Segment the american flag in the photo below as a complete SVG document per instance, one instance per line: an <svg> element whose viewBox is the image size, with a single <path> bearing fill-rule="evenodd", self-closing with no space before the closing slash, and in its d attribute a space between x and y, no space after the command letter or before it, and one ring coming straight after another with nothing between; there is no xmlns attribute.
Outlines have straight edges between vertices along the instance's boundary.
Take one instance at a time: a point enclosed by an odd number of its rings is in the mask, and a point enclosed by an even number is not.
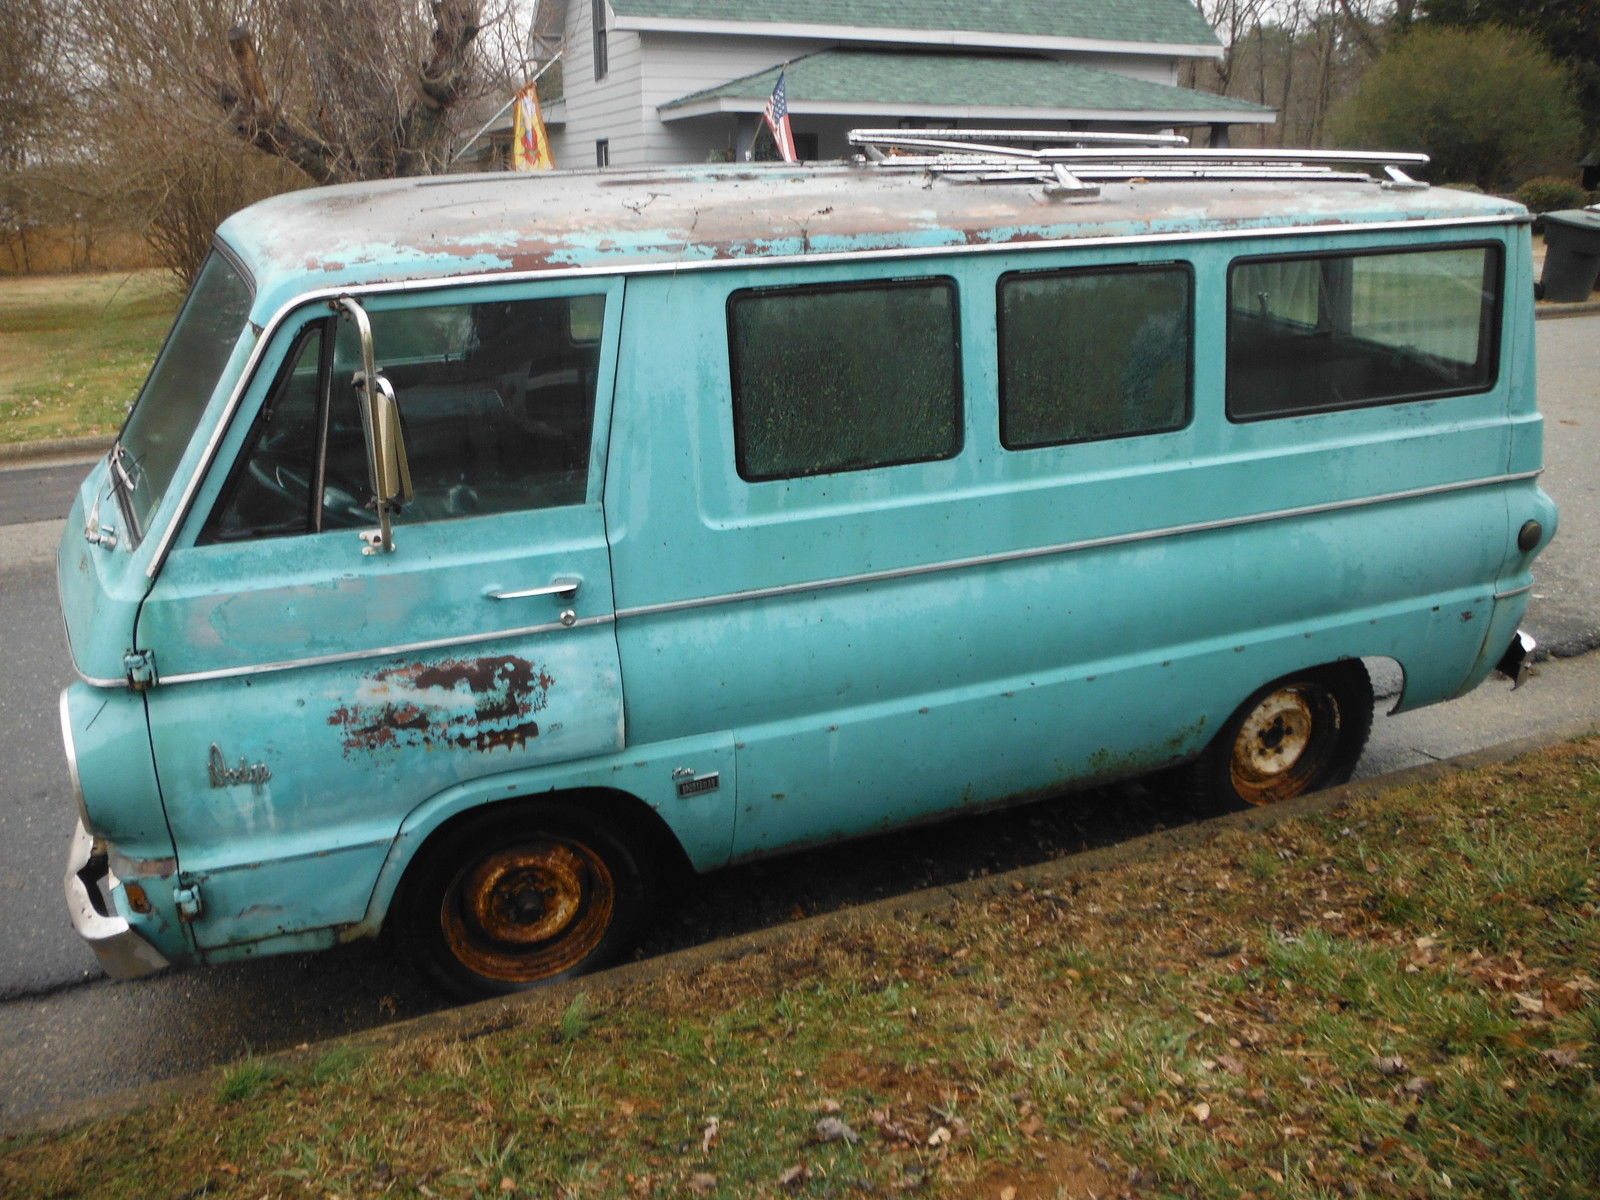
<svg viewBox="0 0 1600 1200"><path fill-rule="evenodd" d="M788 111L785 84L785 71L781 70L764 110L764 118L784 162L798 162Z"/></svg>

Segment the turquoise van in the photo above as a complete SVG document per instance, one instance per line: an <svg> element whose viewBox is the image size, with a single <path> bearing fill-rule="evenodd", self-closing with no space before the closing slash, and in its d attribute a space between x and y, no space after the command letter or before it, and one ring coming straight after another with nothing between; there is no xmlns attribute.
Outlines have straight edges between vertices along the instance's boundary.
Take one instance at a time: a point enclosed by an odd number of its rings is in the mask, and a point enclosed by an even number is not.
<svg viewBox="0 0 1600 1200"><path fill-rule="evenodd" d="M59 553L59 588L78 680L62 694L61 721L79 802L66 888L76 926L115 977L386 935L397 953L460 996L511 991L594 968L623 954L673 875L1161 770L1197 799L1268 804L1347 779L1373 720L1366 658L1399 665L1402 711L1464 694L1497 668L1519 677L1531 644L1517 629L1556 510L1540 489L1529 214L1514 203L1412 182L1413 156L1234 153L1153 145L1056 147L867 133L859 162L410 179L301 191L257 204L225 222L116 445L83 483Z"/></svg>

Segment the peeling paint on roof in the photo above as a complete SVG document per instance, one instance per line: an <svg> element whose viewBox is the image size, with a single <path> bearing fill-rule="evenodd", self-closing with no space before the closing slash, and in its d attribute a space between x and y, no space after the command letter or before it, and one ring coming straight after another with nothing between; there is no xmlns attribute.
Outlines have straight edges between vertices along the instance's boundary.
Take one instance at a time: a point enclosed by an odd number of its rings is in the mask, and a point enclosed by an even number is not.
<svg viewBox="0 0 1600 1200"><path fill-rule="evenodd" d="M268 199L231 217L219 232L256 278L258 320L302 292L383 283L444 281L472 275L587 269L624 272L688 263L793 255L928 249L1006 242L1183 233L1199 230L1520 215L1519 205L1449 189L1385 190L1373 182L1155 182L1107 185L1093 200L1052 200L1037 185L964 183L845 165L793 166L774 164L624 170L487 174L386 181L302 190Z"/></svg>

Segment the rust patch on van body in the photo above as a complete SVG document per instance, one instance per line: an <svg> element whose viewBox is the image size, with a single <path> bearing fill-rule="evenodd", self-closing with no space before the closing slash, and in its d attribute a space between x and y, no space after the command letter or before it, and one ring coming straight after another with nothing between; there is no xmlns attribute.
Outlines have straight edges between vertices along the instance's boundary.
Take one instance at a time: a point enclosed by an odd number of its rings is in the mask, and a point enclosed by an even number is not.
<svg viewBox="0 0 1600 1200"><path fill-rule="evenodd" d="M545 708L554 679L538 663L508 654L385 667L366 676L354 701L334 710L327 723L343 731L344 756L393 748L496 750L522 748L541 731L533 715Z"/></svg>

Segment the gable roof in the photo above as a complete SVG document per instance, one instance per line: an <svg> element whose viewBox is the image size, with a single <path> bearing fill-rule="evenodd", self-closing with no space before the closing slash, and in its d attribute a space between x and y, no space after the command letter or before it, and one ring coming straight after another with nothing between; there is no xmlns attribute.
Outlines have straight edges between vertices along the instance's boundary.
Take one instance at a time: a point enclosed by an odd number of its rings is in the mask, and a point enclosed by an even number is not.
<svg viewBox="0 0 1600 1200"><path fill-rule="evenodd" d="M675 99L661 106L663 120L682 119L717 112L761 112L781 70L785 70L788 107L793 114L891 115L917 117L1067 120L1088 117L1105 120L1270 122L1275 111L1250 102L1130 77L1068 61L1035 56L834 49L815 54Z"/></svg>
<svg viewBox="0 0 1600 1200"><path fill-rule="evenodd" d="M619 28L827 37L833 40L1068 49L1072 48L1143 49L1211 55L1222 51L1215 33L1190 0L915 0L914 4L901 0L609 0Z"/></svg>

